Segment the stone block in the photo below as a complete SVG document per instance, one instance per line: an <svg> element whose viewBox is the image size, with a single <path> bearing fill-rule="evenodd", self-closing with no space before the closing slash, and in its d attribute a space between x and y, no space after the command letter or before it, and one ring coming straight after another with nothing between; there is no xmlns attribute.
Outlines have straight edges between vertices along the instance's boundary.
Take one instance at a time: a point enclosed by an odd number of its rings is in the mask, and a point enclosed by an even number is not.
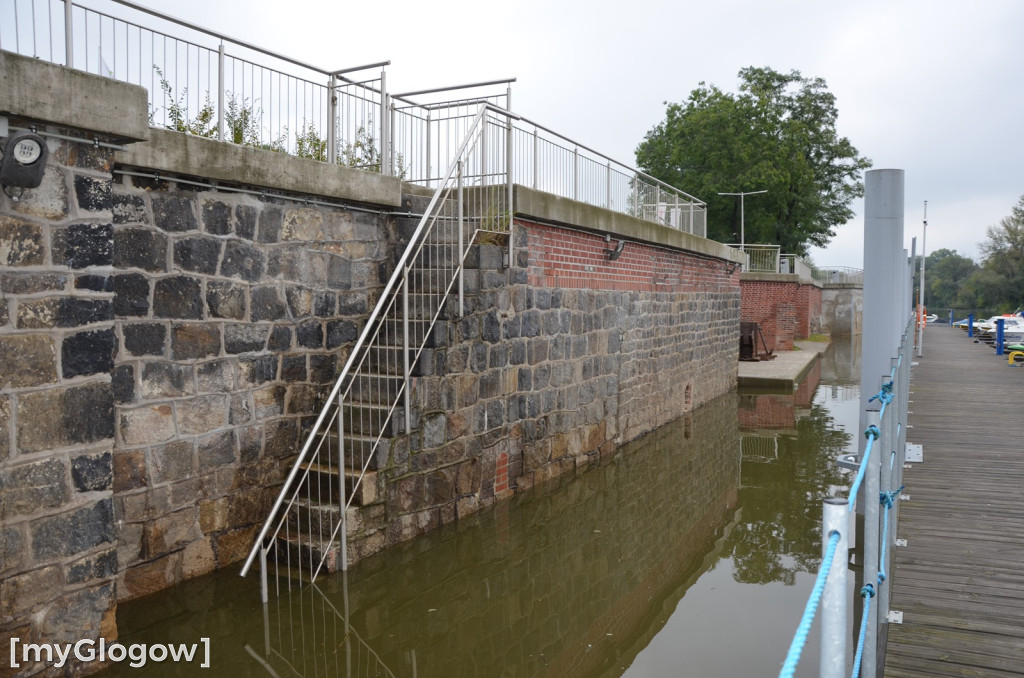
<svg viewBox="0 0 1024 678"><path fill-rule="evenodd" d="M112 211L114 224L118 224L141 223L146 221L147 214L145 201L143 197L139 195L124 194L115 192L112 196Z"/></svg>
<svg viewBox="0 0 1024 678"><path fill-rule="evenodd" d="M196 391L194 376L195 370L193 366L161 361L145 363L142 369L140 394L146 399L153 399L177 397L188 395L194 395Z"/></svg>
<svg viewBox="0 0 1024 678"><path fill-rule="evenodd" d="M324 239L323 214L317 209L303 206L286 209L283 218L281 233L281 240L288 241L298 241L308 243L319 243Z"/></svg>
<svg viewBox="0 0 1024 678"><path fill-rule="evenodd" d="M116 404L120 405L133 403L135 400L136 386L135 381L135 370L133 364L122 364L116 366L111 375L111 386L114 398Z"/></svg>
<svg viewBox="0 0 1024 678"><path fill-rule="evenodd" d="M68 197L66 175L63 169L50 164L45 169L42 182L38 188L24 192L19 201L9 203L10 209L21 214L29 215L51 220L62 220L68 213Z"/></svg>
<svg viewBox="0 0 1024 678"><path fill-rule="evenodd" d="M198 222L194 208L194 201L189 197L170 194L153 194L151 198L154 220L154 224L165 231L174 232L185 232L198 229Z"/></svg>
<svg viewBox="0 0 1024 678"><path fill-rule="evenodd" d="M179 401L175 405L177 417L178 429L182 434L192 434L205 433L225 425L227 421L227 395L206 395Z"/></svg>
<svg viewBox="0 0 1024 678"><path fill-rule="evenodd" d="M259 526L240 528L220 535L215 538L218 567L222 567L241 560L246 557L256 535Z"/></svg>
<svg viewBox="0 0 1024 678"><path fill-rule="evenodd" d="M7 460L10 456L11 418L11 401L10 396L4 395L0 395L0 462Z"/></svg>
<svg viewBox="0 0 1024 678"><path fill-rule="evenodd" d="M133 356L161 356L165 355L167 336L167 327L161 323L140 323L136 324L122 324L122 331L126 351Z"/></svg>
<svg viewBox="0 0 1024 678"><path fill-rule="evenodd" d="M118 424L121 440L127 445L132 446L159 443L172 439L176 434L173 407L166 403L140 407L132 409L122 409L119 413Z"/></svg>
<svg viewBox="0 0 1024 678"><path fill-rule="evenodd" d="M228 523L228 497L221 497L213 500L204 500L199 503L199 515L200 527L204 534L208 534L221 531L227 527Z"/></svg>
<svg viewBox="0 0 1024 678"><path fill-rule="evenodd" d="M292 348L292 332L289 327L281 326L275 326L271 332L268 342L268 350L276 352L286 351Z"/></svg>
<svg viewBox="0 0 1024 678"><path fill-rule="evenodd" d="M309 370L310 374L309 378L311 382L319 384L333 383L337 375L337 356L331 354L327 355L319 354L311 354L309 357Z"/></svg>
<svg viewBox="0 0 1024 678"><path fill-rule="evenodd" d="M235 382L236 368L234 361L226 359L202 363L196 367L196 376L200 393L227 393L231 391Z"/></svg>
<svg viewBox="0 0 1024 678"><path fill-rule="evenodd" d="M281 380L289 383L306 381L307 376L306 363L306 355L299 355L297 356L286 356L282 357L281 366Z"/></svg>
<svg viewBox="0 0 1024 678"><path fill-rule="evenodd" d="M193 542L200 540L203 536L198 523L197 511L193 506L159 517L146 526L147 557L156 557L172 551L180 549Z"/></svg>
<svg viewBox="0 0 1024 678"><path fill-rule="evenodd" d="M113 328L99 330L85 331L72 334L64 338L61 349L62 376L66 379L94 374L107 373L112 371L118 343Z"/></svg>
<svg viewBox="0 0 1024 678"><path fill-rule="evenodd" d="M45 241L42 227L14 216L0 216L0 265L7 266L26 266L41 265L45 263Z"/></svg>
<svg viewBox="0 0 1024 678"><path fill-rule="evenodd" d="M123 585L119 590L118 598L123 601L140 597L151 594L166 588L175 582L180 560L180 553L172 553L162 557L130 567L124 573Z"/></svg>
<svg viewBox="0 0 1024 678"><path fill-rule="evenodd" d="M68 281L68 276L63 273L31 273L7 272L0 276L0 291L13 295L24 295L37 294L42 292L64 290Z"/></svg>
<svg viewBox="0 0 1024 678"><path fill-rule="evenodd" d="M206 303L211 317L241 320L245 317L246 303L246 288L242 285L219 281L210 281L207 286Z"/></svg>
<svg viewBox="0 0 1024 678"><path fill-rule="evenodd" d="M197 455L199 470L204 471L235 462L236 457L236 442L232 431L222 431L199 438L197 442Z"/></svg>
<svg viewBox="0 0 1024 678"><path fill-rule="evenodd" d="M252 322L283 320L288 319L288 309L279 289L274 286L258 286L251 289L250 318Z"/></svg>
<svg viewBox="0 0 1024 678"><path fill-rule="evenodd" d="M277 416L284 414L284 403L286 392L286 387L279 385L272 385L259 389L253 393L253 397L255 409L255 415L257 420L261 420Z"/></svg>
<svg viewBox="0 0 1024 678"><path fill-rule="evenodd" d="M175 265L180 269L186 271L205 274L212 274L216 273L217 268L223 243L219 239L203 236L198 236L180 239L173 243L173 257Z"/></svg>
<svg viewBox="0 0 1024 678"><path fill-rule="evenodd" d="M195 445L190 441L177 440L161 446L154 447L149 454L150 462L148 466L149 476L152 483L157 484L181 480L191 476L194 472L195 466Z"/></svg>
<svg viewBox="0 0 1024 678"><path fill-rule="evenodd" d="M246 324L227 324L224 329L224 344L225 352L229 354L236 354L261 351L265 348L270 330L270 325Z"/></svg>
<svg viewBox="0 0 1024 678"><path fill-rule="evenodd" d="M221 339L219 326L211 323L184 323L173 325L171 331L171 355L174 360L200 359L221 354Z"/></svg>
<svg viewBox="0 0 1024 678"><path fill-rule="evenodd" d="M168 270L167 254L168 246L168 238L162 233L143 227L125 227L115 229L114 236L113 262L115 268L125 269L136 268L151 272L163 272Z"/></svg>
<svg viewBox="0 0 1024 678"><path fill-rule="evenodd" d="M74 280L74 288L77 289L98 292L105 292L109 293L113 292L113 280L111 276L94 274L85 274L81 275L77 275Z"/></svg>
<svg viewBox="0 0 1024 678"><path fill-rule="evenodd" d="M47 566L0 580L0 618L7 620L26 615L39 606L53 599L62 588L60 566Z"/></svg>
<svg viewBox="0 0 1024 678"><path fill-rule="evenodd" d="M153 313L155 317L182 319L201 319L203 315L203 300L199 279L187 276L175 276L156 280L154 287Z"/></svg>
<svg viewBox="0 0 1024 678"><path fill-rule="evenodd" d="M74 178L74 185L78 207L82 210L90 212L112 211L111 181L107 178L96 178L77 174Z"/></svg>
<svg viewBox="0 0 1024 678"><path fill-rule="evenodd" d="M19 423L17 432L19 449L23 452L32 452L94 442L113 437L114 429L114 407L112 390L108 383L90 383L85 385L26 394L18 398L17 419Z"/></svg>
<svg viewBox="0 0 1024 678"><path fill-rule="evenodd" d="M30 522L29 527L31 535L33 557L40 561L79 554L105 543L113 544L116 538L112 500L104 499L87 506Z"/></svg>
<svg viewBox="0 0 1024 678"><path fill-rule="evenodd" d="M300 324L296 328L296 338L297 342L300 347L314 349L323 348L324 344L324 338L323 325L320 320L311 320Z"/></svg>
<svg viewBox="0 0 1024 678"><path fill-rule="evenodd" d="M112 454L109 450L102 453L80 455L71 459L71 473L75 491L80 492L103 491L112 489L113 479Z"/></svg>
<svg viewBox="0 0 1024 678"><path fill-rule="evenodd" d="M182 553L181 565L183 577L188 578L207 573L216 569L217 563L212 547L210 538L206 538L187 545Z"/></svg>
<svg viewBox="0 0 1024 678"><path fill-rule="evenodd" d="M37 386L53 383L57 380L56 365L56 354L53 340L50 336L42 334L0 336L0 365L8 366L0 376L0 388L19 388Z"/></svg>
<svg viewBox="0 0 1024 678"><path fill-rule="evenodd" d="M234 230L235 234L244 239L252 241L255 237L259 214L259 208L249 205L236 205L234 209Z"/></svg>
<svg viewBox="0 0 1024 678"><path fill-rule="evenodd" d="M357 339L361 330L361 326L357 322L349 320L335 320L327 322L326 345L326 349L334 349L339 347L346 343L353 342Z"/></svg>
<svg viewBox="0 0 1024 678"><path fill-rule="evenodd" d="M149 281L145 275L138 273L131 273L113 276L113 289L115 294L113 303L115 314L120 317L145 316L148 314L150 306L150 286Z"/></svg>
<svg viewBox="0 0 1024 678"><path fill-rule="evenodd" d="M230 225L231 207L227 204L220 200L212 198L207 198L202 200L202 219L204 230L209 233L217 235L228 235L230 232Z"/></svg>
<svg viewBox="0 0 1024 678"><path fill-rule="evenodd" d="M21 527L2 525L0 529L0 575L6 572L21 569L26 551Z"/></svg>
<svg viewBox="0 0 1024 678"><path fill-rule="evenodd" d="M0 487L3 491L5 518L30 514L39 510L59 507L69 499L69 492L65 478L66 474L66 466L59 456L36 462L7 467L0 470Z"/></svg>
<svg viewBox="0 0 1024 678"><path fill-rule="evenodd" d="M118 566L117 549L111 549L101 553L91 554L83 558L70 562L64 566L65 579L68 584L80 584L95 580L105 580L117 574Z"/></svg>
<svg viewBox="0 0 1024 678"><path fill-rule="evenodd" d="M301 318L311 315L313 310L313 291L305 287L294 286L290 286L285 289L285 294L289 310L293 318Z"/></svg>
<svg viewBox="0 0 1024 678"><path fill-rule="evenodd" d="M251 282L258 282L263 276L266 264L266 258L263 252L255 246L244 241L232 240L226 244L223 258L220 265L221 276L236 278Z"/></svg>
<svg viewBox="0 0 1024 678"><path fill-rule="evenodd" d="M298 433L295 420L281 419L265 423L264 457L274 459L296 454L298 450Z"/></svg>
<svg viewBox="0 0 1024 678"><path fill-rule="evenodd" d="M112 461L113 483L113 491L118 494L131 491L146 486L146 466L145 453L141 450L135 450L125 451L119 450L114 452Z"/></svg>
<svg viewBox="0 0 1024 678"><path fill-rule="evenodd" d="M80 269L92 266L110 266L113 262L113 243L114 229L112 224L84 223L86 224L73 224L63 228L55 229L52 236L52 260L54 264L67 266L74 269Z"/></svg>
<svg viewBox="0 0 1024 678"><path fill-rule="evenodd" d="M283 212L281 208L273 205L264 206L259 216L258 225L258 233L257 238L259 243L275 243L280 241L283 221Z"/></svg>
<svg viewBox="0 0 1024 678"><path fill-rule="evenodd" d="M308 415L318 413L321 405L320 400L321 396L319 388L315 386L306 384L295 384L288 389L287 402L287 413L291 414Z"/></svg>

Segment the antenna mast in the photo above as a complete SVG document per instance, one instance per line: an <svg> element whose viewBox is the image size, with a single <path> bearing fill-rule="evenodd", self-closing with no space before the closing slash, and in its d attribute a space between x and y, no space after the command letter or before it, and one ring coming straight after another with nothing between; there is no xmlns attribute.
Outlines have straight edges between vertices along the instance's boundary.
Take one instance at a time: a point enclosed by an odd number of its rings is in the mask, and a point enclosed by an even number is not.
<svg viewBox="0 0 1024 678"><path fill-rule="evenodd" d="M925 322L925 315L926 311L924 303L925 277L926 245L927 217L927 199L924 203L924 209L922 243L922 250L920 268L919 297L918 304L918 319L917 357L923 356L923 337Z"/></svg>

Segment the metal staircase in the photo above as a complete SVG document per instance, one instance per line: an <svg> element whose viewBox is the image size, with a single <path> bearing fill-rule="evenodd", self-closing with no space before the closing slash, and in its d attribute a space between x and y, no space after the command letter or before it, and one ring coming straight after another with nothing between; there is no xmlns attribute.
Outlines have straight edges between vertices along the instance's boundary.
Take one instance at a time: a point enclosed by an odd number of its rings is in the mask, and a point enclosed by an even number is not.
<svg viewBox="0 0 1024 678"><path fill-rule="evenodd" d="M377 472L387 465L391 438L412 432L411 382L424 349L432 346L438 321L446 313L463 315L463 266L470 247L480 231L511 231L511 185L504 170L504 153L509 113L485 103L479 110L406 247L308 435L241 571L244 577L255 561L260 562L262 598L268 601L268 568L273 567L276 587L296 579L312 581L324 570L347 569L348 523L357 507L377 502L379 490Z"/></svg>

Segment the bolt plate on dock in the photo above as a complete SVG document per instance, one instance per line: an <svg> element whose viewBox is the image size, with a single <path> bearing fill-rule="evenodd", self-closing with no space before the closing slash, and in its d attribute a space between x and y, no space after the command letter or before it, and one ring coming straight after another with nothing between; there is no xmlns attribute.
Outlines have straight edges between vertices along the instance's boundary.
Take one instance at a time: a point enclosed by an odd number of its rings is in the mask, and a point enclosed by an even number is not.
<svg viewBox="0 0 1024 678"><path fill-rule="evenodd" d="M890 610L888 613L887 618L888 623L897 624L903 624L903 612L901 611Z"/></svg>
<svg viewBox="0 0 1024 678"><path fill-rule="evenodd" d="M912 463L923 462L923 445L911 443L906 443L905 461Z"/></svg>
<svg viewBox="0 0 1024 678"><path fill-rule="evenodd" d="M899 500L904 501L909 501L910 499L910 495L904 494L899 495Z"/></svg>
<svg viewBox="0 0 1024 678"><path fill-rule="evenodd" d="M898 547L906 547L907 545L907 540L905 539L901 539L897 538L895 541L895 546Z"/></svg>

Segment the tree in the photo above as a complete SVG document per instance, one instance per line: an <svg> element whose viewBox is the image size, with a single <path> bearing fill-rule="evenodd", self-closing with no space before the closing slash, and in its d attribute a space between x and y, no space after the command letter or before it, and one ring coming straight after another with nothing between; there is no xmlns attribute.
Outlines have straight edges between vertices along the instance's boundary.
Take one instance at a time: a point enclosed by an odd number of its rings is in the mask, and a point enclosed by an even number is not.
<svg viewBox="0 0 1024 678"><path fill-rule="evenodd" d="M986 235L988 239L980 244L979 248L983 256L982 267L986 275L984 281L988 292L987 299L991 305L1004 311L1013 310L1024 303L1024 195L1012 209L1010 215L1003 218L998 226L988 227Z"/></svg>
<svg viewBox="0 0 1024 678"><path fill-rule="evenodd" d="M952 250L941 248L929 254L926 261L926 276L925 305L930 309L939 312L943 309L973 307L973 302L968 303L967 283L979 266L971 259ZM915 291L914 302L917 302L916 289L919 284L920 256L914 268Z"/></svg>
<svg viewBox="0 0 1024 678"><path fill-rule="evenodd" d="M738 95L701 82L684 103L666 103L666 119L648 132L636 151L638 166L647 173L708 202L708 238L735 243L740 239L740 201L717 193L763 190L769 191L745 201L745 241L780 245L785 252L805 255L810 245L824 246L835 234L835 227L852 219L851 201L864 194L861 173L872 165L836 128L838 115L835 99L822 78L805 78L796 69L785 75L768 68L742 68Z"/></svg>

